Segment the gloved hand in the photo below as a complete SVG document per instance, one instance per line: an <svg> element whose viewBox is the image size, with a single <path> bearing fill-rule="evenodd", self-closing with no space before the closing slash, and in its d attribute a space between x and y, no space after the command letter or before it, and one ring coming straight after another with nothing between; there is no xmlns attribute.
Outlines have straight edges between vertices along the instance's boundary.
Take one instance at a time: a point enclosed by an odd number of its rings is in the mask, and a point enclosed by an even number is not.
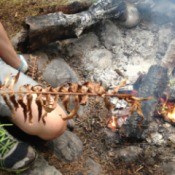
<svg viewBox="0 0 175 175"><path fill-rule="evenodd" d="M20 71L24 73L27 72L28 68L28 65L23 55L19 55L20 61L21 59L21 64L19 68L18 67L18 71Z"/></svg>

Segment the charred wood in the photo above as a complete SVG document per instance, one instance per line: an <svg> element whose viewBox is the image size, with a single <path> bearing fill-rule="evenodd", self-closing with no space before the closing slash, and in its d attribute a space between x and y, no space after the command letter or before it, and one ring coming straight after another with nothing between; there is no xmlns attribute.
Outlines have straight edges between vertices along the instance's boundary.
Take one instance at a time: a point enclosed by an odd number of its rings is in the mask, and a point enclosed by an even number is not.
<svg viewBox="0 0 175 175"><path fill-rule="evenodd" d="M67 1L67 2L62 4L58 3L58 5L48 6L50 7L44 7L40 9L41 13L41 14L45 14L58 12L62 12L66 14L72 14L81 12L88 9L93 3L93 0L87 0L89 1L81 0L76 0L72 2Z"/></svg>
<svg viewBox="0 0 175 175"><path fill-rule="evenodd" d="M131 11L133 12L133 8L126 8L129 6L121 0L99 0L98 2L93 4L89 9L80 13L69 15L61 12L57 13L52 13L45 15L31 17L27 17L25 21L25 27L23 32L16 46L17 50L19 50L23 52L36 50L48 44L49 43L64 39L71 38L79 37L85 29L102 20L112 18L119 19L123 22L127 21L131 15L127 13ZM137 17L134 25L138 24L139 21ZM138 14L134 12L132 15L138 16ZM138 10L134 7L136 11Z"/></svg>
<svg viewBox="0 0 175 175"><path fill-rule="evenodd" d="M142 110L144 115L144 119L145 120L141 121L141 117L136 113L135 113L130 117L125 125L123 125L122 131L124 136L139 139L144 139L143 133L146 128L148 127L149 123L149 122L153 120L155 110L158 103L159 98L162 96L167 86L168 82L168 69L160 66L158 65L154 65L152 66L151 66L148 72L143 78L141 81L137 81L138 84L138 82L140 83L138 91L138 96L141 97L146 97L153 96L152 100L149 100L142 103Z"/></svg>

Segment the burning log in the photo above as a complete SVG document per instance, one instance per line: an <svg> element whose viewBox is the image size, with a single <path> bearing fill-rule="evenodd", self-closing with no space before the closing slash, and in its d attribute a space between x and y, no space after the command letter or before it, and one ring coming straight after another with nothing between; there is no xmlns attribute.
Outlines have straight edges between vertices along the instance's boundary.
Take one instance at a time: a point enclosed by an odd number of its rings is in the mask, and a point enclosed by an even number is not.
<svg viewBox="0 0 175 175"><path fill-rule="evenodd" d="M42 14L54 13L55 12L60 12L60 11L66 14L72 14L76 13L81 12L88 9L94 2L94 0L87 0L89 1L83 0L72 0L74 1L66 0L62 0L50 6L49 7L45 5L44 7L41 7L41 12L43 12Z"/></svg>
<svg viewBox="0 0 175 175"><path fill-rule="evenodd" d="M139 88L138 93L139 96L153 96L154 98L155 99L151 101L147 101L143 103L142 108L144 115L148 121L151 121L154 114L155 109L159 98L162 97L163 94L167 86L168 82L168 73L167 75L168 69L157 65L153 65L155 66L151 66L148 72L148 74L144 77L142 82Z"/></svg>
<svg viewBox="0 0 175 175"><path fill-rule="evenodd" d="M142 110L144 117L144 121L140 122L140 117L137 113L133 113L125 123L122 128L121 131L122 131L122 135L124 135L127 137L135 138L138 139L142 139L143 137L143 131L148 127L148 123L153 120L154 115L158 102L158 101L163 94L165 89L166 89L168 82L168 69L157 65L152 65L154 66L151 66L148 72L139 83L139 85L134 85L139 88L138 89L138 96L145 97L153 96L152 100L150 100L142 102Z"/></svg>
<svg viewBox="0 0 175 175"><path fill-rule="evenodd" d="M174 77L170 75L169 82L169 83L165 92L164 91L164 96L161 97L158 102L157 108L155 112L155 115L160 118L161 118L170 123L173 125L175 125L175 90ZM172 68L171 66L170 69Z"/></svg>
<svg viewBox="0 0 175 175"><path fill-rule="evenodd" d="M111 18L118 19L122 23L128 27L132 27L136 26L139 22L139 15L138 11L136 7L130 4L126 3L121 0L99 0L98 2L93 4L89 9L80 13L69 15L71 14L63 14L62 12L56 13L51 13L46 15L30 17L27 17L25 21L24 31L18 36L19 40L15 43L16 49L22 51L22 52L31 51L35 50L52 42L59 40L70 38L79 37L85 29L102 20Z"/></svg>

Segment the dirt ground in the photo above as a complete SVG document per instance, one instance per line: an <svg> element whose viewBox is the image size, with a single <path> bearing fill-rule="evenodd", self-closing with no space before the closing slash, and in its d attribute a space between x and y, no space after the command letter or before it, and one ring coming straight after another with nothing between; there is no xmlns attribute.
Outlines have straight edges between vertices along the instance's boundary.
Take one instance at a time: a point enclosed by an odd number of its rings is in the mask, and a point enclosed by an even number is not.
<svg viewBox="0 0 175 175"><path fill-rule="evenodd" d="M143 167L141 168L140 162L128 165L121 163L114 163L110 157L102 158L102 153L106 151L103 141L103 135L101 135L101 129L106 125L102 122L100 126L93 125L89 129L89 123L92 118L88 118L83 121L77 123L76 128L74 132L80 137L84 144L84 151L82 156L76 161L72 163L67 163L61 162L55 158L52 154L43 149L40 150L41 154L48 160L51 165L53 165L61 171L65 175L78 175L78 172L83 172L83 164L89 156L94 160L102 165L103 173L105 175L130 175L149 174L148 167L145 167L145 170L141 172L140 171L144 169ZM58 6L55 4L61 3L64 5L69 0L39 0L41 1L35 0L0 0L0 18L10 38L16 34L22 27L23 22L26 16L33 16L45 13L52 6ZM96 109L90 109L89 114L96 120L94 121L99 121L99 112L103 113L101 108L100 108L99 104L96 104ZM9 175L12 173L0 172L1 175ZM162 174L161 172L156 171L155 175ZM155 173L154 167L152 167L154 170ZM88 116L88 111L87 114Z"/></svg>
<svg viewBox="0 0 175 175"><path fill-rule="evenodd" d="M17 33L22 28L22 24L26 16L33 16L43 14L47 14L45 13L59 11L59 9L63 9L62 10L67 12L71 11L70 7L68 7L72 2L77 1L82 4L83 7L88 6L88 4L92 3L94 0L90 0L86 2L85 0L39 0L41 1L33 0L10 0L8 1L4 0L0 0L0 19L8 33L10 37L11 37Z"/></svg>

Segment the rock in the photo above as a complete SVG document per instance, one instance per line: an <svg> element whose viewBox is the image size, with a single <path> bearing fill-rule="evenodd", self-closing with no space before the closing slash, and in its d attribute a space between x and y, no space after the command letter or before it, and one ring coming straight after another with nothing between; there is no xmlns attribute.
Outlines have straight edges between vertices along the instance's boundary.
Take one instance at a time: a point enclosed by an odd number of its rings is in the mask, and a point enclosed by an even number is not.
<svg viewBox="0 0 175 175"><path fill-rule="evenodd" d="M45 70L43 74L43 79L51 85L52 87L56 87L62 84L69 82L77 82L78 80L78 79L75 73L63 59L56 57L58 58L54 58L48 65Z"/></svg>
<svg viewBox="0 0 175 175"><path fill-rule="evenodd" d="M66 55L68 55L70 57L76 57L78 59L82 57L85 53L89 52L89 50L93 50L95 48L99 47L100 45L98 38L94 33L88 33L88 34L81 36L79 39L73 40L73 42L66 47Z"/></svg>
<svg viewBox="0 0 175 175"><path fill-rule="evenodd" d="M120 144L120 136L116 133L112 131L111 130L111 129L106 128L102 131L104 132L104 137L105 145L108 149L115 148L116 147L119 142Z"/></svg>
<svg viewBox="0 0 175 175"><path fill-rule="evenodd" d="M49 59L46 53L42 52L38 52L40 51L30 54L23 54L25 58L27 61L28 62L29 62L32 67L32 59L35 58L38 60L36 61L37 65L38 71L43 72L46 66L49 62Z"/></svg>
<svg viewBox="0 0 175 175"><path fill-rule="evenodd" d="M70 130L68 131L73 131L75 126L75 121L73 119L69 119L67 122L67 128Z"/></svg>
<svg viewBox="0 0 175 175"><path fill-rule="evenodd" d="M140 22L141 18L140 20L140 15L139 11L136 6L132 3L126 3L126 11L121 18L118 19L121 19L121 25L129 29L130 29L137 26ZM123 20L122 18L123 16Z"/></svg>
<svg viewBox="0 0 175 175"><path fill-rule="evenodd" d="M115 153L115 159L118 160L122 160L126 162L126 163L130 163L136 161L139 155L141 155L143 151L140 147L136 146L128 146L128 147L120 149L118 149Z"/></svg>
<svg viewBox="0 0 175 175"><path fill-rule="evenodd" d="M162 135L162 134L155 132L153 133L151 133L149 138L146 139L148 143L149 142L150 144L159 145L159 146L165 143L165 141Z"/></svg>
<svg viewBox="0 0 175 175"><path fill-rule="evenodd" d="M49 62L49 58L48 58L47 54L46 54L43 52L38 52L34 55L37 57L37 61L38 69L39 71L43 72L43 71Z"/></svg>
<svg viewBox="0 0 175 175"><path fill-rule="evenodd" d="M165 173L165 175L175 175L175 165L174 167L175 162L171 161L173 162L167 162L163 164L163 169Z"/></svg>
<svg viewBox="0 0 175 175"><path fill-rule="evenodd" d="M50 166L48 163L43 157L39 156L34 165L30 170L25 172L26 173L22 173L22 175L40 175L38 174L47 175L62 175L62 173L53 166Z"/></svg>
<svg viewBox="0 0 175 175"><path fill-rule="evenodd" d="M65 133L56 139L52 141L51 140L50 146L54 153L58 158L59 159L61 159L65 161L71 162L75 160L82 154L83 148L83 144L81 140L73 133L69 131L65 131Z"/></svg>
<svg viewBox="0 0 175 175"><path fill-rule="evenodd" d="M102 171L102 169L101 165L97 163L93 160L90 158L89 157L85 164L85 170L87 171L87 175L101 175Z"/></svg>
<svg viewBox="0 0 175 175"><path fill-rule="evenodd" d="M174 145L175 143L175 137L174 133L169 135L169 139Z"/></svg>

